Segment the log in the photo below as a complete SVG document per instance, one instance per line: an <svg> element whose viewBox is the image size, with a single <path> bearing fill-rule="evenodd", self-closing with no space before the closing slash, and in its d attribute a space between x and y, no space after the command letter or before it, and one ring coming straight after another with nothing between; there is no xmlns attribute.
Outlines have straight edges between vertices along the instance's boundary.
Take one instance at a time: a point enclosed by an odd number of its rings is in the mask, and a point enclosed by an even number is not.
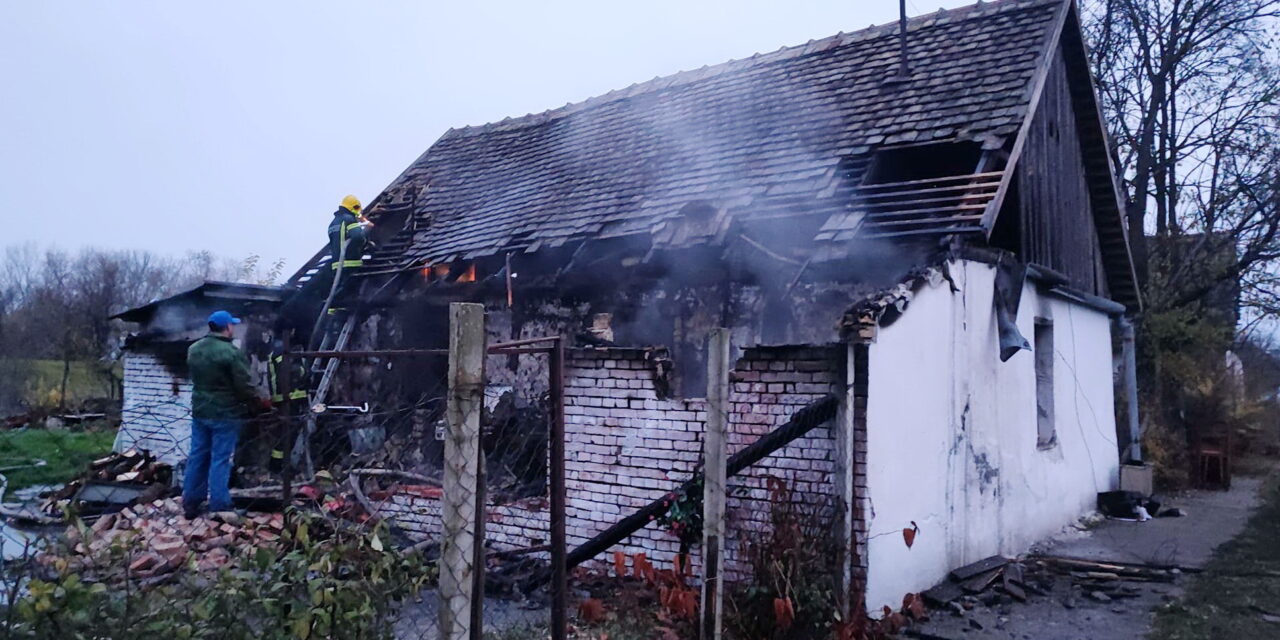
<svg viewBox="0 0 1280 640"><path fill-rule="evenodd" d="M796 412L788 422L731 456L727 464L726 475L732 477L793 441L805 435L818 426L834 418L839 404L835 396L826 396ZM566 561L570 569L605 551L641 529L668 509L668 498L664 496L643 507L571 551ZM688 488L701 479L701 474L697 474L675 491Z"/></svg>

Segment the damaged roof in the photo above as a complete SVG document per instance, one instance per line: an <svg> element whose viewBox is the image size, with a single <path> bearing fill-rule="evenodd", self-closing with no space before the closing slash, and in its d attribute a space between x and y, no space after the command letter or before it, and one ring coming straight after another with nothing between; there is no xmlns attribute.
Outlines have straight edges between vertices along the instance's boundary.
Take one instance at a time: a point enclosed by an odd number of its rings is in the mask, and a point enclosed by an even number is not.
<svg viewBox="0 0 1280 640"><path fill-rule="evenodd" d="M647 82L543 113L448 131L390 185L369 207L370 217L391 211L407 212L403 228L373 254L372 267L396 269L562 245L566 243L639 234L671 238L673 222L687 205L709 203L736 222L808 215L817 220L814 244L844 242L858 234L873 237L990 231L1002 173L978 165L963 174L981 189L955 195L948 214L896 212L894 220L851 214L873 153L885 147L944 142L975 143L985 150L1007 149L1028 116L1037 78L1062 29L1070 0L1000 0L911 18L908 30L909 80L897 81L900 40L896 24L884 25ZM1125 267L1130 260L1126 243L1122 247ZM1125 242L1117 210L1120 241Z"/></svg>
<svg viewBox="0 0 1280 640"><path fill-rule="evenodd" d="M118 319L128 322L140 323L148 321L160 308L170 305L181 305L193 309L192 314L202 325L205 318L194 309L202 309L201 305L212 308L221 305L225 307L238 309L257 304L272 305L280 303L284 297L284 287L217 281L205 281L200 285L188 290L112 315L109 319Z"/></svg>

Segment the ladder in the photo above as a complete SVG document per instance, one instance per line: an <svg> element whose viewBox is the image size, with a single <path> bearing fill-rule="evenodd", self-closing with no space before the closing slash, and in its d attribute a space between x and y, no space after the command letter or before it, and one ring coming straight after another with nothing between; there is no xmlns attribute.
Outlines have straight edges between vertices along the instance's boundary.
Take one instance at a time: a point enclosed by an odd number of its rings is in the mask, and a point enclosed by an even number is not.
<svg viewBox="0 0 1280 640"><path fill-rule="evenodd" d="M359 315L354 312L350 313L334 337L329 316L335 298L343 283L346 248L345 243L340 249L336 271L329 293L320 311L315 323L313 332L323 332L321 341L318 347L319 351L341 351L346 348ZM324 403L333 379L341 360L332 356L325 362L321 379L309 402L305 427L294 442L290 455L295 464L301 462L308 478L313 478L315 471L310 445L311 440L316 430L316 414L310 408ZM316 372L321 359L317 358L312 364L311 371ZM362 282L357 297L364 291Z"/></svg>

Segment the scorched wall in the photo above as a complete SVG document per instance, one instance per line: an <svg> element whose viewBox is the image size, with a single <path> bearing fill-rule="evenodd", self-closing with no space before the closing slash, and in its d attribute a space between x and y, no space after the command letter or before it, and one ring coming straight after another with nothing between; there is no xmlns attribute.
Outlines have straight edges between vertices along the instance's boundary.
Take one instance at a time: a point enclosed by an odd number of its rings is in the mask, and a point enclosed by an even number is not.
<svg viewBox="0 0 1280 640"><path fill-rule="evenodd" d="M1096 493L1113 489L1117 485L1118 463L1114 422L1110 317L1097 310L1042 291L1029 279L1022 292L1017 322L1020 332L1033 342L1036 318L1052 322L1054 347L1052 374L1055 440L1046 446L1038 442L1035 353L1023 350L1006 362L999 362L996 322L993 311L994 267L980 262L954 261L948 266L959 292L952 293L947 283L923 288L900 319L882 330L869 349L868 456L870 532L867 604L871 610L898 605L906 592L918 592L940 582L950 569L996 554L1018 554L1093 508ZM909 549L898 532L916 522L921 530Z"/></svg>

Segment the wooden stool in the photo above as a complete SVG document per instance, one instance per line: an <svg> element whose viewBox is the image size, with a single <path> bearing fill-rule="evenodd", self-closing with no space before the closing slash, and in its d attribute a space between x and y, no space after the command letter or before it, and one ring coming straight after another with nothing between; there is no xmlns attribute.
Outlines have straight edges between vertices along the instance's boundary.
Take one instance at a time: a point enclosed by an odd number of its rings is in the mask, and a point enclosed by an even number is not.
<svg viewBox="0 0 1280 640"><path fill-rule="evenodd" d="M1230 489L1231 479L1231 439L1229 429L1219 428L1209 433L1199 436L1193 448L1193 463L1195 467L1195 480L1198 486L1203 487L1213 485L1225 490Z"/></svg>

